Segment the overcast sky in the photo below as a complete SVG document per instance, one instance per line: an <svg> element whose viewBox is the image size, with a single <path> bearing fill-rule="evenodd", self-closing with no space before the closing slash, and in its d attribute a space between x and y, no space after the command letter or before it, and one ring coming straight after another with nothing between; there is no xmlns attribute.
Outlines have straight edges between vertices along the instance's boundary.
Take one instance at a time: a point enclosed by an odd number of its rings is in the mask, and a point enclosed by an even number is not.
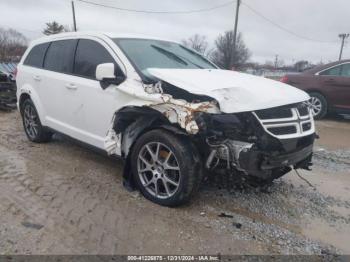
<svg viewBox="0 0 350 262"><path fill-rule="evenodd" d="M251 61L262 62L274 60L276 54L288 64L303 59L315 62L323 61L324 62L333 61L338 58L340 47L339 33L350 33L350 0L242 0L238 29L243 35L245 42L252 54ZM148 14L124 12L90 5L75 0L78 30L91 30L139 33L173 39L178 41L197 33L207 36L212 45L217 36L227 30L233 29L235 9L234 3L225 7L208 12L192 14ZM11 27L25 34L30 40L42 36L41 32L46 22L55 20L65 25L72 25L71 7L70 0L0 0L0 26L7 28ZM126 8L159 11L179 11L206 8L229 2L229 0L127 0L88 0L98 3ZM317 41L310 41L297 37L278 28L252 12L245 4L249 6L272 21L302 37L310 38ZM344 49L343 58L350 58L350 43Z"/></svg>

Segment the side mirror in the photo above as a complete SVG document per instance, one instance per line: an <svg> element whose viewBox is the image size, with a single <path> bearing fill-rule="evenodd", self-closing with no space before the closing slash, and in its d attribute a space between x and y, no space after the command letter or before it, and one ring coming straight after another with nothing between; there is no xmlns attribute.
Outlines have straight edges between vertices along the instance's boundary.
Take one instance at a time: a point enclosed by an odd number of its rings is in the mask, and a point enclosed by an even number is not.
<svg viewBox="0 0 350 262"><path fill-rule="evenodd" d="M125 79L125 77L124 75L116 76L115 73L115 65L112 63L102 63L104 64L99 64L96 68L96 78L99 82L100 80L101 87L102 89L106 89L109 85L113 84L118 85L122 83Z"/></svg>

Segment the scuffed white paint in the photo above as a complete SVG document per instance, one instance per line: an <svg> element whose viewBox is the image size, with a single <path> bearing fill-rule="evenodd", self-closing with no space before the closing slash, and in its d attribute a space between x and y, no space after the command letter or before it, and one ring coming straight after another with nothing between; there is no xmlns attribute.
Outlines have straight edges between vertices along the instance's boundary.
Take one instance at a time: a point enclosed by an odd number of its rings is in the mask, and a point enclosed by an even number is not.
<svg viewBox="0 0 350 262"><path fill-rule="evenodd" d="M214 113L221 113L215 102L211 102L191 103L184 101L186 100L173 99L172 96L164 94L162 98L163 98L163 103L154 104L149 106L161 112L165 116L166 116L171 123L177 123L190 134L196 134L199 129L196 122L194 120L194 112L204 112L216 114Z"/></svg>
<svg viewBox="0 0 350 262"><path fill-rule="evenodd" d="M108 131L104 141L104 147L108 155L121 155L121 147L122 135L121 133L117 134L115 132L113 128L110 128Z"/></svg>
<svg viewBox="0 0 350 262"><path fill-rule="evenodd" d="M133 96L138 99L124 106L148 106L157 110L167 117L171 123L177 123L188 132L195 135L198 131L198 127L196 123L193 119L194 115L193 112L204 112L216 114L220 113L216 102L210 102L190 103L184 100L180 99L174 99L171 95L167 94L161 93L163 91L159 81L155 85L148 85L142 84L143 88L138 88L141 86L135 85L131 85L120 87L116 87L121 91Z"/></svg>
<svg viewBox="0 0 350 262"><path fill-rule="evenodd" d="M141 92L130 89L126 92L133 94L138 99L131 103L127 106L147 106L156 110L163 114L168 119L170 123L179 124L188 134L198 134L199 128L194 118L194 112L206 112L215 114L220 113L216 102L212 102L190 103L184 100L173 99L171 95L163 94L158 94L160 86L158 83L154 86L150 85L144 85L145 91ZM116 134L113 127L114 117L112 120L112 124L108 131L104 141L104 148L109 155L121 155L122 133Z"/></svg>

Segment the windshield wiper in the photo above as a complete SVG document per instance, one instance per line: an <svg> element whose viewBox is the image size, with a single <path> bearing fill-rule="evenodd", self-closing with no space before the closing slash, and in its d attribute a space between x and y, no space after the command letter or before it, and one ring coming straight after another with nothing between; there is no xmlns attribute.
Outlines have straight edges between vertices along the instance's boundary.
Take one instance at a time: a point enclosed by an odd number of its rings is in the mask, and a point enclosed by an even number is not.
<svg viewBox="0 0 350 262"><path fill-rule="evenodd" d="M170 51L160 47L154 45L150 45L158 51L170 57L171 55L172 57L170 58L176 58L177 61L184 64L184 65L188 65L187 61L188 62L201 69L203 69L205 68L197 64L189 59L185 57L174 53ZM193 54L196 54L197 56L201 56L195 53ZM179 47L183 48L182 46ZM186 60L187 62L183 61ZM204 60L202 57L201 58ZM181 62L180 61L181 59Z"/></svg>
<svg viewBox="0 0 350 262"><path fill-rule="evenodd" d="M151 45L152 49L153 48L162 54L175 61L184 65L188 65L188 63L181 58L179 56L172 52L162 48L155 45Z"/></svg>
<svg viewBox="0 0 350 262"><path fill-rule="evenodd" d="M190 49L187 48L183 46L181 46L179 47L183 49L188 52L189 52L194 55L196 56L207 64L211 64L209 65L213 66L209 61L204 58L199 54L195 52ZM196 65L201 68L203 68L201 69L205 68L198 65L191 61L190 62L195 65Z"/></svg>

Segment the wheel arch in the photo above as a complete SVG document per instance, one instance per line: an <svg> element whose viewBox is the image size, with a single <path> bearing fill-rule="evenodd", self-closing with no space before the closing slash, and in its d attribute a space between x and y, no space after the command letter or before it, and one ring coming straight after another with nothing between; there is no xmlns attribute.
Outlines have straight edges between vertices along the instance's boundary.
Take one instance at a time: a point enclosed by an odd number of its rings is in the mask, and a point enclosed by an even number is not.
<svg viewBox="0 0 350 262"><path fill-rule="evenodd" d="M329 105L329 100L327 95L322 90L315 88L311 88L304 91L307 92L310 96L310 93L318 93L323 96L326 100Z"/></svg>
<svg viewBox="0 0 350 262"><path fill-rule="evenodd" d="M112 128L116 134L121 134L121 155L125 162L123 173L123 183L126 188L130 190L135 189L135 184L132 177L131 163L130 154L137 139L146 132L156 129L162 129L177 135L188 136L188 133L179 126L179 125L171 123L162 113L148 106L126 106L117 111L114 115Z"/></svg>
<svg viewBox="0 0 350 262"><path fill-rule="evenodd" d="M22 106L25 100L30 99L31 99L31 97L29 93L22 93L19 98L19 102L18 100L19 106L19 108L21 115L23 112Z"/></svg>
<svg viewBox="0 0 350 262"><path fill-rule="evenodd" d="M46 122L45 115L46 117L46 112L40 100L38 95L33 88L28 85L22 88L21 87L20 93L18 97L18 107L20 111L21 114L22 112L22 106L23 102L27 99L31 99L34 104L39 116L41 122L43 126L46 126Z"/></svg>
<svg viewBox="0 0 350 262"><path fill-rule="evenodd" d="M315 91L311 90L307 93L310 95L311 98L311 93L312 93L318 96L321 103L321 108L318 114L316 115L314 115L314 119L317 120L321 119L331 112L332 112L332 105L329 100L327 96L323 92L316 89ZM323 100L325 101L322 101Z"/></svg>

